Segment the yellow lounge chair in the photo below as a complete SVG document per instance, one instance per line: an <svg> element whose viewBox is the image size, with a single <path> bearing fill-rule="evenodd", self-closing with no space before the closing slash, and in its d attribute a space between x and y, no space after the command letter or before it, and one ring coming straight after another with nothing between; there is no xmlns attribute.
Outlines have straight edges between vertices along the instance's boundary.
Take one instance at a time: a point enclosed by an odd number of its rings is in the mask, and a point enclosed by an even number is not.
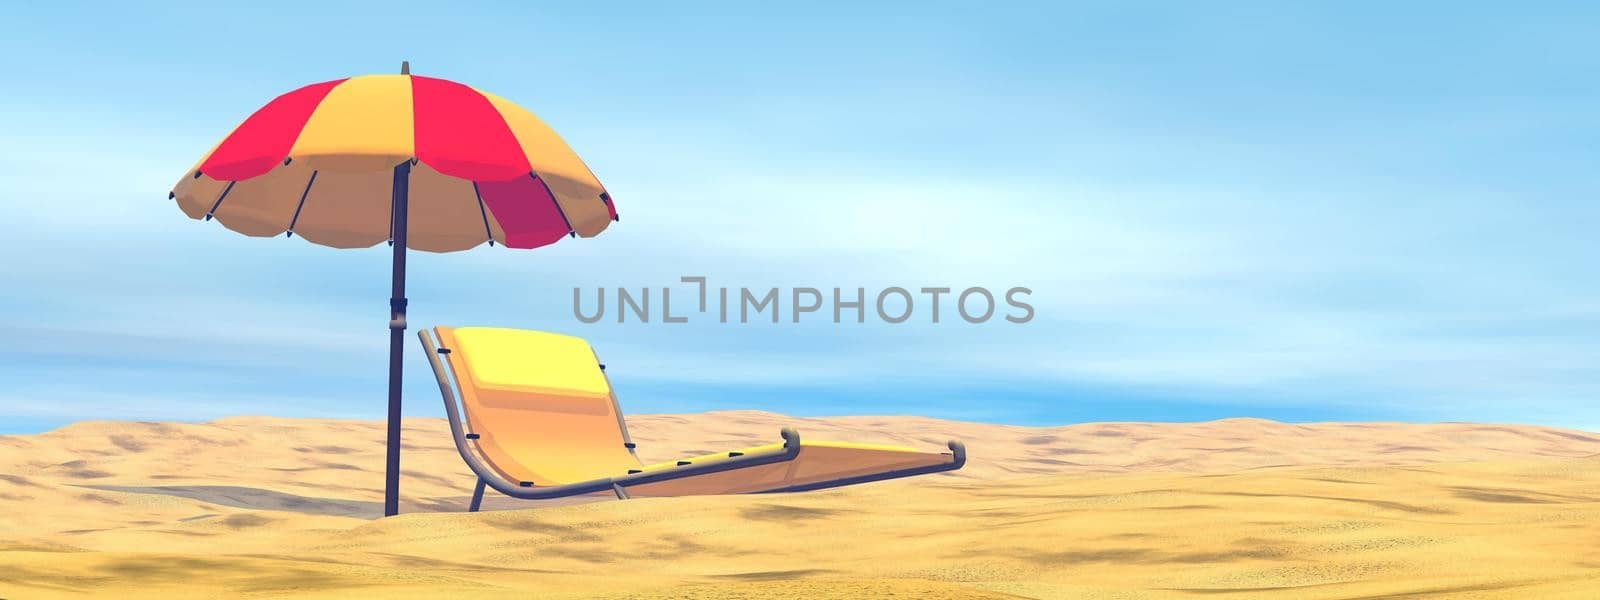
<svg viewBox="0 0 1600 600"><path fill-rule="evenodd" d="M473 327L458 328L438 327L418 332L439 383L456 448L478 479L469 510L478 510L486 486L517 499L546 499L608 490L623 500L633 495L658 496L804 491L959 469L966 462L963 444L950 440L946 453L931 453L900 446L802 441L793 429L782 429L782 442L651 465L640 463L604 369L588 343L580 338L538 331Z"/></svg>

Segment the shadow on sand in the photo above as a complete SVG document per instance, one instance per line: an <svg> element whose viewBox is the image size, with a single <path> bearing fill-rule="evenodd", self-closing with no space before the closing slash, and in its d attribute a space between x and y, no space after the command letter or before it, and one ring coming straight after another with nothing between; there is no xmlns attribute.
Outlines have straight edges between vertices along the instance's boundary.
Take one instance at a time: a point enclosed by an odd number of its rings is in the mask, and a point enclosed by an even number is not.
<svg viewBox="0 0 1600 600"><path fill-rule="evenodd" d="M306 497L267 489L233 486L144 486L82 485L82 487L114 492L169 495L186 498L217 505L247 509L286 511L310 514L362 518L375 518L382 515L382 502L329 498Z"/></svg>
<svg viewBox="0 0 1600 600"><path fill-rule="evenodd" d="M382 517L382 502L302 496L273 490L236 486L182 485L158 486L131 486L83 484L78 487L114 492L164 495L180 497L217 505L243 509L296 512L306 514L372 519ZM489 496L484 499L483 510L488 511L523 509L585 503L610 499L610 495L595 494L547 501L526 501L509 498ZM465 512L471 498L462 496L413 499L402 501L401 512Z"/></svg>

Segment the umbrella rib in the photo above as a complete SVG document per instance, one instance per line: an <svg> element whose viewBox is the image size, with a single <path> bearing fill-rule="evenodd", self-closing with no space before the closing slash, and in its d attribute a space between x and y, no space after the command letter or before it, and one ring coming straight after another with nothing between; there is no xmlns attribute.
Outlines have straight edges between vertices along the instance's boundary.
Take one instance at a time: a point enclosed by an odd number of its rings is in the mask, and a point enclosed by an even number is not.
<svg viewBox="0 0 1600 600"><path fill-rule="evenodd" d="M389 232L387 244L392 247L394 243L394 237L395 231L394 222L396 214L396 206L393 192L391 195L391 207L389 223Z"/></svg>
<svg viewBox="0 0 1600 600"><path fill-rule="evenodd" d="M473 180L472 184L476 200L480 209L480 214L482 217L486 235L489 245L494 246L494 240L487 216L487 212L480 193L477 182Z"/></svg>
<svg viewBox="0 0 1600 600"><path fill-rule="evenodd" d="M398 208L393 192L391 195L391 207L388 245L392 247L395 241L395 232L396 234L395 221L397 216ZM412 166L417 165L419 161L414 157L401 162ZM409 232L409 224L405 227ZM409 206L406 211L409 215ZM395 165L398 168L402 165ZM407 242L406 246L409 246L409 242ZM409 166L408 169L407 173L409 173Z"/></svg>
<svg viewBox="0 0 1600 600"><path fill-rule="evenodd" d="M317 176L318 171L313 170L303 191L296 209L287 230L287 237L292 237L294 233L294 228L300 215L309 192Z"/></svg>
<svg viewBox="0 0 1600 600"><path fill-rule="evenodd" d="M204 219L208 221L213 218L215 213L235 184L235 181L230 181L223 191L221 193L210 210L206 214Z"/></svg>
<svg viewBox="0 0 1600 600"><path fill-rule="evenodd" d="M530 173L530 176L542 186L551 200L558 212L567 228L570 237L575 237L575 231L556 198L546 182L535 173Z"/></svg>

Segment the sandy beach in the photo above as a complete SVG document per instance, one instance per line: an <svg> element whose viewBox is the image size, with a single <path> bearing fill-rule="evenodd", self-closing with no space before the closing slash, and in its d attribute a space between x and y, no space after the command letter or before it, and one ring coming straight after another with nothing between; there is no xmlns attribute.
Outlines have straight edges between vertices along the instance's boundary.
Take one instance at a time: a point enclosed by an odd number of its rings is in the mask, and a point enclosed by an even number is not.
<svg viewBox="0 0 1600 600"><path fill-rule="evenodd" d="M1099 423L1054 427L1014 427L910 417L793 418L760 411L629 417L642 459L661 460L777 440L778 427L794 426L810 439L889 442L936 449L949 437L966 441L972 459L960 472L801 494L616 500L608 496L539 503L489 496L484 513L464 513L472 483L440 419L406 420L402 516L381 520L383 428L381 422L243 417L201 423L83 422L38 435L0 436L0 598L115 597L309 597L774 598L1192 598L1593 597L1600 575L1600 434L1543 427L1477 424L1320 423L1303 425L1248 419L1179 424Z"/></svg>

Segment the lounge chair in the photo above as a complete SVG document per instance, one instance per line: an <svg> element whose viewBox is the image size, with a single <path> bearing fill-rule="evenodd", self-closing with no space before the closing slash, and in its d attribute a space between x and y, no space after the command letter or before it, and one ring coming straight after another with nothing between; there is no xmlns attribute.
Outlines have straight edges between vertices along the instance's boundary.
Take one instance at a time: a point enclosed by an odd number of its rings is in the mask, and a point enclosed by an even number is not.
<svg viewBox="0 0 1600 600"><path fill-rule="evenodd" d="M478 479L469 510L478 510L486 486L513 498L545 499L608 491L623 499L631 497L805 491L959 469L965 463L965 448L960 442L948 441L949 452L922 452L902 446L805 441L791 428L782 429L781 442L655 464L641 463L602 365L588 343L580 338L538 331L472 327L438 327L418 332L439 383L456 448Z"/></svg>

